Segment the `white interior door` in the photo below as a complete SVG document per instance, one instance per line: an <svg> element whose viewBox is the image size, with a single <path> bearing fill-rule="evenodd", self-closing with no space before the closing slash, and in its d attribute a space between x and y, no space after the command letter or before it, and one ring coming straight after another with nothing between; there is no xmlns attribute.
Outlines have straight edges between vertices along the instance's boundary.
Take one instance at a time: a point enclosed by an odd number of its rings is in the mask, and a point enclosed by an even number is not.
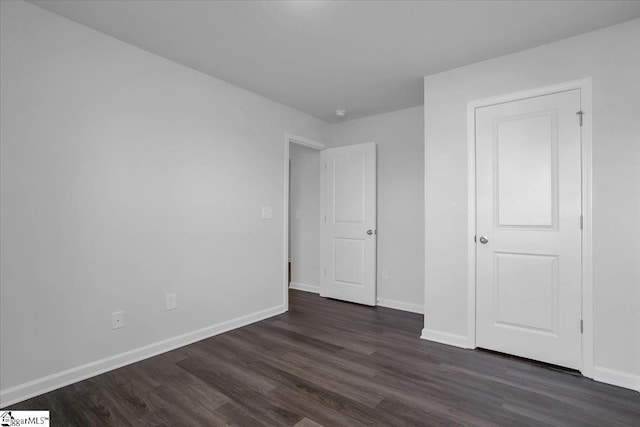
<svg viewBox="0 0 640 427"><path fill-rule="evenodd" d="M321 178L322 207L321 226L321 241L322 275L320 294L322 296L369 305L376 305L376 149L375 143L367 143L329 149L322 151Z"/></svg>
<svg viewBox="0 0 640 427"><path fill-rule="evenodd" d="M581 108L580 89L480 108L476 109L477 259L476 317L476 336L477 346L576 369L580 368L581 356L581 169L580 119L576 114Z"/></svg>

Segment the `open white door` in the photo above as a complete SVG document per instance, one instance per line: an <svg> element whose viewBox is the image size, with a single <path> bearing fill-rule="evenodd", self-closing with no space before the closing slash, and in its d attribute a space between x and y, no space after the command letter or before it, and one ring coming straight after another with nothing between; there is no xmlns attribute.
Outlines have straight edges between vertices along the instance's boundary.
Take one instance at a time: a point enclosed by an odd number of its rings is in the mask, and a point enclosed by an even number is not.
<svg viewBox="0 0 640 427"><path fill-rule="evenodd" d="M579 89L485 107L476 109L477 252L476 337L478 346L576 369L580 369L581 359L581 158L580 123L581 94Z"/></svg>
<svg viewBox="0 0 640 427"><path fill-rule="evenodd" d="M372 306L376 305L376 196L377 192L376 165L376 146L374 142L323 150L321 157L321 256L322 260L320 296L343 300Z"/></svg>

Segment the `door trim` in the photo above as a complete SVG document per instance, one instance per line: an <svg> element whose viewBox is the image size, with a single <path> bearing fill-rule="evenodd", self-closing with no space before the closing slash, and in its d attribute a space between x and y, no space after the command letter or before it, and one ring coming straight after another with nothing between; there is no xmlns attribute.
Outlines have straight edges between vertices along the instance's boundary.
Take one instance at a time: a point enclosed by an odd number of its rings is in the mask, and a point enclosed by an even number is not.
<svg viewBox="0 0 640 427"><path fill-rule="evenodd" d="M578 89L581 91L581 109L584 113L584 120L581 129L582 208L583 221L582 240L582 269L581 304L583 321L581 369L581 374L592 379L594 366L593 311L592 231L592 78L578 80L467 102L467 152L468 192L468 227L467 284L468 288L467 309L467 348L476 348L476 250L477 246L474 240L476 233L476 156L475 113L478 108Z"/></svg>
<svg viewBox="0 0 640 427"><path fill-rule="evenodd" d="M283 303L287 312L289 309L289 301L288 294L289 285L288 281L289 239L289 187L290 167L289 163L290 151L290 143L294 143L318 150L323 150L329 147L325 144L305 137L286 132L284 136L284 158L283 169L284 173L283 210L283 246L284 250L283 255Z"/></svg>

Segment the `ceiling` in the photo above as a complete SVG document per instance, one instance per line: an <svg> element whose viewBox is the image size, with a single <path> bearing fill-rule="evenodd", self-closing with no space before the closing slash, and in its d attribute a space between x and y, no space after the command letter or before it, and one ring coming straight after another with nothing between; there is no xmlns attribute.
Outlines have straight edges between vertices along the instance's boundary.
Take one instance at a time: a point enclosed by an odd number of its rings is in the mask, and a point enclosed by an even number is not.
<svg viewBox="0 0 640 427"><path fill-rule="evenodd" d="M121 1L31 0L33 4L144 49L322 119L333 122L416 106L423 103L423 76L532 47L640 17L640 1L297 1L207 1L173 0L156 1L138 0ZM347 109L347 116L343 119L336 117L335 109Z"/></svg>

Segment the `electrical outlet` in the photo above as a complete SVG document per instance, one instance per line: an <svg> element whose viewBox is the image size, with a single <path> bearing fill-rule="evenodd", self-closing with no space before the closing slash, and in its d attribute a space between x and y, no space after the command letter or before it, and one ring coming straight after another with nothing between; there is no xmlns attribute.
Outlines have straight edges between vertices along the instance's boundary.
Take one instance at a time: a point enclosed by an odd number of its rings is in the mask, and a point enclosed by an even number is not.
<svg viewBox="0 0 640 427"><path fill-rule="evenodd" d="M117 312L113 312L112 315L112 329L116 329L121 328L124 326L124 318L122 310Z"/></svg>
<svg viewBox="0 0 640 427"><path fill-rule="evenodd" d="M168 310L172 310L176 309L177 300L176 299L176 295L177 294L174 293L170 294L166 294L166 309Z"/></svg>

